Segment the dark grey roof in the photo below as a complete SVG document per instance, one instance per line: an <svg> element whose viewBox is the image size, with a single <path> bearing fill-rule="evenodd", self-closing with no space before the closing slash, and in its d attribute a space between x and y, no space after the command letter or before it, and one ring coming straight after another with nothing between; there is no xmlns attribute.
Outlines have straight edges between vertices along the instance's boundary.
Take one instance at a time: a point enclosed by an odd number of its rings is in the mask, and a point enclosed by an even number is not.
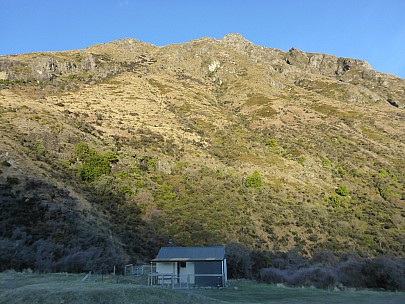
<svg viewBox="0 0 405 304"><path fill-rule="evenodd" d="M152 261L156 262L161 261L195 261L218 260L223 260L225 256L225 248L222 246L211 246L209 247L162 247L159 252L156 258Z"/></svg>

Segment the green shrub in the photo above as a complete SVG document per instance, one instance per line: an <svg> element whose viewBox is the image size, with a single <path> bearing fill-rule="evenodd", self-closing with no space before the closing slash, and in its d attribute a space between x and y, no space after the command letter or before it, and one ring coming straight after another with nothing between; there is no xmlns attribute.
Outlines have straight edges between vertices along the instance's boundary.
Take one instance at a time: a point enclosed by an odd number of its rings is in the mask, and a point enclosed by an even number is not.
<svg viewBox="0 0 405 304"><path fill-rule="evenodd" d="M338 195L342 196L346 196L350 193L349 192L346 186L344 185L339 185L338 188L335 189L335 191Z"/></svg>
<svg viewBox="0 0 405 304"><path fill-rule="evenodd" d="M262 184L262 180L260 174L257 170L255 170L252 175L246 177L245 184L246 187L251 188L261 188Z"/></svg>
<svg viewBox="0 0 405 304"><path fill-rule="evenodd" d="M150 172L154 171L156 169L157 161L157 160L149 156L143 156L139 161L139 166L140 170Z"/></svg>
<svg viewBox="0 0 405 304"><path fill-rule="evenodd" d="M284 157L288 156L288 152L284 149L282 147L278 147L280 148L276 149L275 153L280 156L283 157Z"/></svg>
<svg viewBox="0 0 405 304"><path fill-rule="evenodd" d="M337 173L342 176L346 174L346 171L343 167L339 166L337 168L336 166Z"/></svg>
<svg viewBox="0 0 405 304"><path fill-rule="evenodd" d="M266 140L265 144L266 146L271 148L273 147L277 147L278 145L277 139L268 139L270 140Z"/></svg>
<svg viewBox="0 0 405 304"><path fill-rule="evenodd" d="M79 164L75 167L78 173L83 181L93 181L104 174L110 173L111 168L111 164L118 161L118 159L115 153L110 151L104 154L105 155L101 155L95 150L90 148L87 143L80 142L82 143L77 144L75 148L76 156L79 162Z"/></svg>
<svg viewBox="0 0 405 304"><path fill-rule="evenodd" d="M305 156L303 156L303 155L298 158L298 163L302 165L304 165L306 159Z"/></svg>
<svg viewBox="0 0 405 304"><path fill-rule="evenodd" d="M131 195L133 194L133 192L130 186L129 185L125 185L121 187L121 192L126 194Z"/></svg>
<svg viewBox="0 0 405 304"><path fill-rule="evenodd" d="M148 171L150 172L155 171L157 164L157 160L152 158L150 159L149 159L147 163Z"/></svg>
<svg viewBox="0 0 405 304"><path fill-rule="evenodd" d="M158 205L162 206L169 203L173 202L176 198L177 196L175 192L173 192L173 188L169 185L165 183L162 183L164 184L158 186L158 188L154 193L154 198Z"/></svg>
<svg viewBox="0 0 405 304"><path fill-rule="evenodd" d="M382 179L386 178L388 175L387 171L385 169L381 169L383 170L379 171L378 177Z"/></svg>
<svg viewBox="0 0 405 304"><path fill-rule="evenodd" d="M322 161L323 167L327 168L331 168L332 166L332 165L331 161L327 158L326 157L322 159Z"/></svg>

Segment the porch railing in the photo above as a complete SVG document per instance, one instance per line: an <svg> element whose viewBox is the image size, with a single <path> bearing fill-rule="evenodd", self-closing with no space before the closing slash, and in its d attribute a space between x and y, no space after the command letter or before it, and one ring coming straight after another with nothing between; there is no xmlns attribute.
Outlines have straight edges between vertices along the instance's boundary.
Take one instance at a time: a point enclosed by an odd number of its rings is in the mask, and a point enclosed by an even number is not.
<svg viewBox="0 0 405 304"><path fill-rule="evenodd" d="M193 274L177 275L170 273L160 273L152 272L148 274L148 286L161 286L179 289L188 289L194 287L208 287L208 286L215 287L225 287L226 282L225 281L225 274ZM197 283L198 279L203 277L206 278L210 278L214 277L218 279L216 285L209 284L211 285L206 286L205 284L200 285Z"/></svg>

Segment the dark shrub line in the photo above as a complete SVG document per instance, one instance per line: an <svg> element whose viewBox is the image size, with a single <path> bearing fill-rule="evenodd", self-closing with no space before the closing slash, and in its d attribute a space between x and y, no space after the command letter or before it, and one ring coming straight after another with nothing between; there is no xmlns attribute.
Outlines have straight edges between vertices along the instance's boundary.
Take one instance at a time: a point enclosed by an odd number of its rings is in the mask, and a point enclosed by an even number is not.
<svg viewBox="0 0 405 304"><path fill-rule="evenodd" d="M342 288L376 288L393 291L405 291L405 259L388 256L384 256L373 258L361 256L355 253L347 253L337 257L332 252L326 251L318 251L308 258L303 256L299 250L295 249L285 252L261 252L249 249L243 245L234 243L226 245L229 278L248 278L271 284L282 283L291 286L313 286L326 289Z"/></svg>

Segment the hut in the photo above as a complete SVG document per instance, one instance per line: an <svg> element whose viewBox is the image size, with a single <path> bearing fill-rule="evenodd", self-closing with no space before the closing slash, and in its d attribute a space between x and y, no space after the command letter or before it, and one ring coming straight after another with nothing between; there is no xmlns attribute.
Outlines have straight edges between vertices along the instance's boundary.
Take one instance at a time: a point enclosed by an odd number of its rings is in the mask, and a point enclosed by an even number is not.
<svg viewBox="0 0 405 304"><path fill-rule="evenodd" d="M207 247L162 247L155 259L151 260L152 268L157 271L150 273L149 285L170 285L174 288L207 287L226 287L227 279L227 270L225 252L224 246L209 246Z"/></svg>

